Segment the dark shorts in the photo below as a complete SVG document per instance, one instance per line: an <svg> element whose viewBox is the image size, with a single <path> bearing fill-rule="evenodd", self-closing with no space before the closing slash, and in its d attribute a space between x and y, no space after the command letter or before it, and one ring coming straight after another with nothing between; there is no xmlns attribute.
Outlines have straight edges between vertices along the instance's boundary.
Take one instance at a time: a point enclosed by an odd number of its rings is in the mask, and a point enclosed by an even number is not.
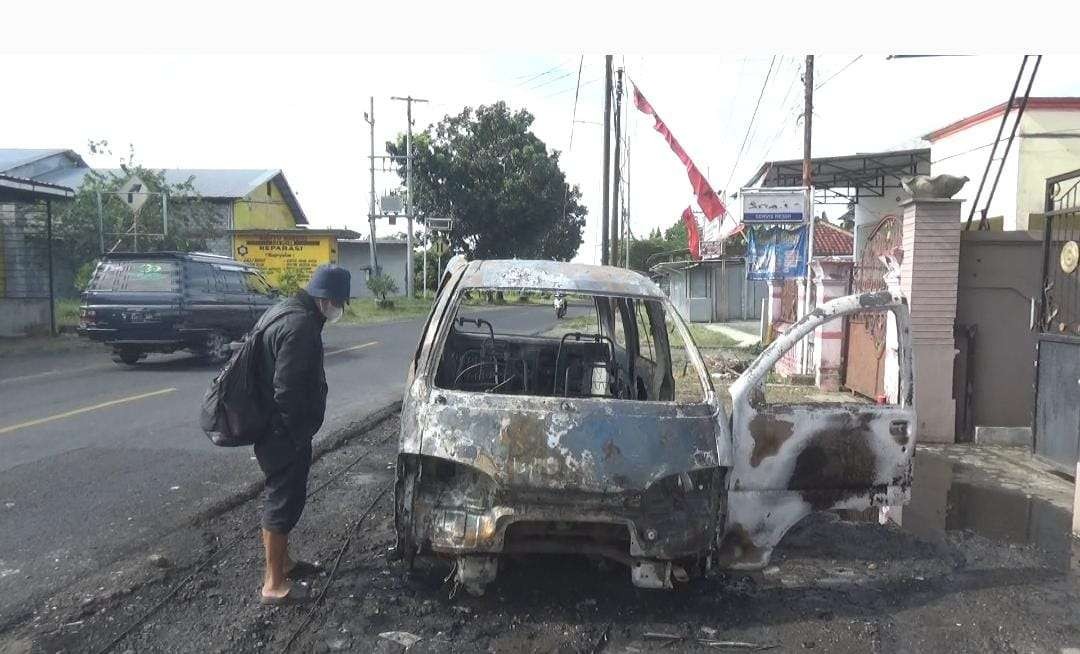
<svg viewBox="0 0 1080 654"><path fill-rule="evenodd" d="M263 529L276 533L287 534L294 528L300 518L306 502L307 485L311 462L311 444L296 449L292 443L282 442L262 443L255 445L255 455L266 478L261 524Z"/></svg>

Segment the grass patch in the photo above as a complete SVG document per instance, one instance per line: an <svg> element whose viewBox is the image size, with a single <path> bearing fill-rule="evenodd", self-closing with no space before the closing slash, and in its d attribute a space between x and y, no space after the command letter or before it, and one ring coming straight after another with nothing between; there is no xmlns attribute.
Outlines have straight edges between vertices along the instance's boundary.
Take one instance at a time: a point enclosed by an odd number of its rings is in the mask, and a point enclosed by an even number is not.
<svg viewBox="0 0 1080 654"><path fill-rule="evenodd" d="M372 324L427 316L430 310L432 302L431 298L396 296L388 299L393 299L394 306L387 308L379 308L373 298L353 299L346 308L344 315L338 324L356 325L361 324Z"/></svg>
<svg viewBox="0 0 1080 654"><path fill-rule="evenodd" d="M733 348L738 347L738 341L722 333L711 330L697 323L690 323L688 326L694 340L699 348ZM673 346L676 345L673 341Z"/></svg>
<svg viewBox="0 0 1080 654"><path fill-rule="evenodd" d="M76 298L56 300L55 315L57 327L67 327L76 328L79 323L79 308L82 300Z"/></svg>

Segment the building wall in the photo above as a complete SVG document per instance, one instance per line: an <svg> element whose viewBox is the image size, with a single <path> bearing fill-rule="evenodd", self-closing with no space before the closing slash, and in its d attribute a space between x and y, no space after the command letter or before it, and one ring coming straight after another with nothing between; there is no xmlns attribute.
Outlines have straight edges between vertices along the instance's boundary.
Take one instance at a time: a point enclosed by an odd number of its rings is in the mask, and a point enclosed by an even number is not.
<svg viewBox="0 0 1080 654"><path fill-rule="evenodd" d="M685 322L690 322L690 306L687 298L686 281L686 277L683 271L673 271L669 276L668 292L670 300Z"/></svg>
<svg viewBox="0 0 1080 654"><path fill-rule="evenodd" d="M1030 109L1025 112L1016 140L1005 164L988 214L989 218L1003 217L1003 229L1008 231L1029 229L1029 214L1044 212L1045 178L1080 168L1080 111L1062 110ZM966 200L962 207L962 217L966 219L986 166L987 158L1001 121L1000 115L944 137L931 145L932 174L966 175L971 179L956 197ZM1012 123L1011 117L997 149L996 160L1000 162ZM991 169L983 194L984 199L989 190L997 167L996 163Z"/></svg>
<svg viewBox="0 0 1080 654"><path fill-rule="evenodd" d="M964 201L961 205L961 218L966 220L981 180L993 142L1000 124L1000 116L977 124L939 139L931 144L931 175L946 174L969 177L970 181L953 197ZM1004 166L998 186L988 213L989 218L1004 217L1004 230L1016 230L1018 159L1015 142L1014 148ZM993 178L987 181L980 204L984 202ZM996 155L1000 160L1005 143L1000 143ZM997 163L991 170L992 174L996 173Z"/></svg>
<svg viewBox="0 0 1080 654"><path fill-rule="evenodd" d="M370 273L370 249L367 241L340 240L338 244L338 264L348 269L352 275L351 294L353 298L371 298L372 294L367 287L366 282ZM405 282L406 245L402 242L377 243L377 257L381 269L395 280L398 288L398 295L404 295L406 287Z"/></svg>
<svg viewBox="0 0 1080 654"><path fill-rule="evenodd" d="M276 181L272 180L261 185L246 197L235 202L233 221L235 229L292 229L296 227L296 217L284 199Z"/></svg>
<svg viewBox="0 0 1080 654"><path fill-rule="evenodd" d="M1029 215L1045 211L1045 183L1047 178L1075 170L1080 169L1080 111L1025 111L1022 127L1023 138L1019 141L1021 162L1016 199L1016 229L1026 229L1030 227ZM1039 136L1055 134L1058 136Z"/></svg>
<svg viewBox="0 0 1080 654"><path fill-rule="evenodd" d="M974 342L973 388L974 422L976 426L1031 427L1036 335L1029 327L1031 300L1038 297L1041 276L1042 242L1037 236L1028 232L987 232L969 231L961 233L957 304L957 324L976 326Z"/></svg>
<svg viewBox="0 0 1080 654"><path fill-rule="evenodd" d="M854 209L855 226L854 231L855 257L857 262L862 252L870 232L881 220L885 216L891 214L899 216L902 214L898 201L895 195L882 198L874 197L860 197Z"/></svg>

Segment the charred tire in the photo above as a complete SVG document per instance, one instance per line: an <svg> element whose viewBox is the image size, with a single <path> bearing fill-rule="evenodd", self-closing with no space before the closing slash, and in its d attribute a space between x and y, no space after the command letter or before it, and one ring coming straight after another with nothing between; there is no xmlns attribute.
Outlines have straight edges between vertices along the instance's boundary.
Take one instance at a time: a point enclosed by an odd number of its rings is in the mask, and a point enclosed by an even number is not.
<svg viewBox="0 0 1080 654"><path fill-rule="evenodd" d="M132 366L136 364L145 355L136 350L126 349L118 349L113 352L112 357L114 362Z"/></svg>

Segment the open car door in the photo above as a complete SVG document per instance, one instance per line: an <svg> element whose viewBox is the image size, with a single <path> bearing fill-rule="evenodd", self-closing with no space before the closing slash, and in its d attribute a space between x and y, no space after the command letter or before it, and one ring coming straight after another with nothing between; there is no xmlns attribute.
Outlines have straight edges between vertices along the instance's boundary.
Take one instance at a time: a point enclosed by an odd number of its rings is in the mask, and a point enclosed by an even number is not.
<svg viewBox="0 0 1080 654"><path fill-rule="evenodd" d="M821 305L772 343L731 387L732 413L733 468L729 477L727 514L718 552L718 565L738 569L754 569L767 565L773 549L790 527L813 511L902 505L909 500L916 427L907 301L900 295L884 291L843 297ZM889 311L895 318L899 368L898 402L894 404L846 403L766 404L764 395L765 381L776 362L801 339L831 320L830 331L839 332L843 317L861 311Z"/></svg>

